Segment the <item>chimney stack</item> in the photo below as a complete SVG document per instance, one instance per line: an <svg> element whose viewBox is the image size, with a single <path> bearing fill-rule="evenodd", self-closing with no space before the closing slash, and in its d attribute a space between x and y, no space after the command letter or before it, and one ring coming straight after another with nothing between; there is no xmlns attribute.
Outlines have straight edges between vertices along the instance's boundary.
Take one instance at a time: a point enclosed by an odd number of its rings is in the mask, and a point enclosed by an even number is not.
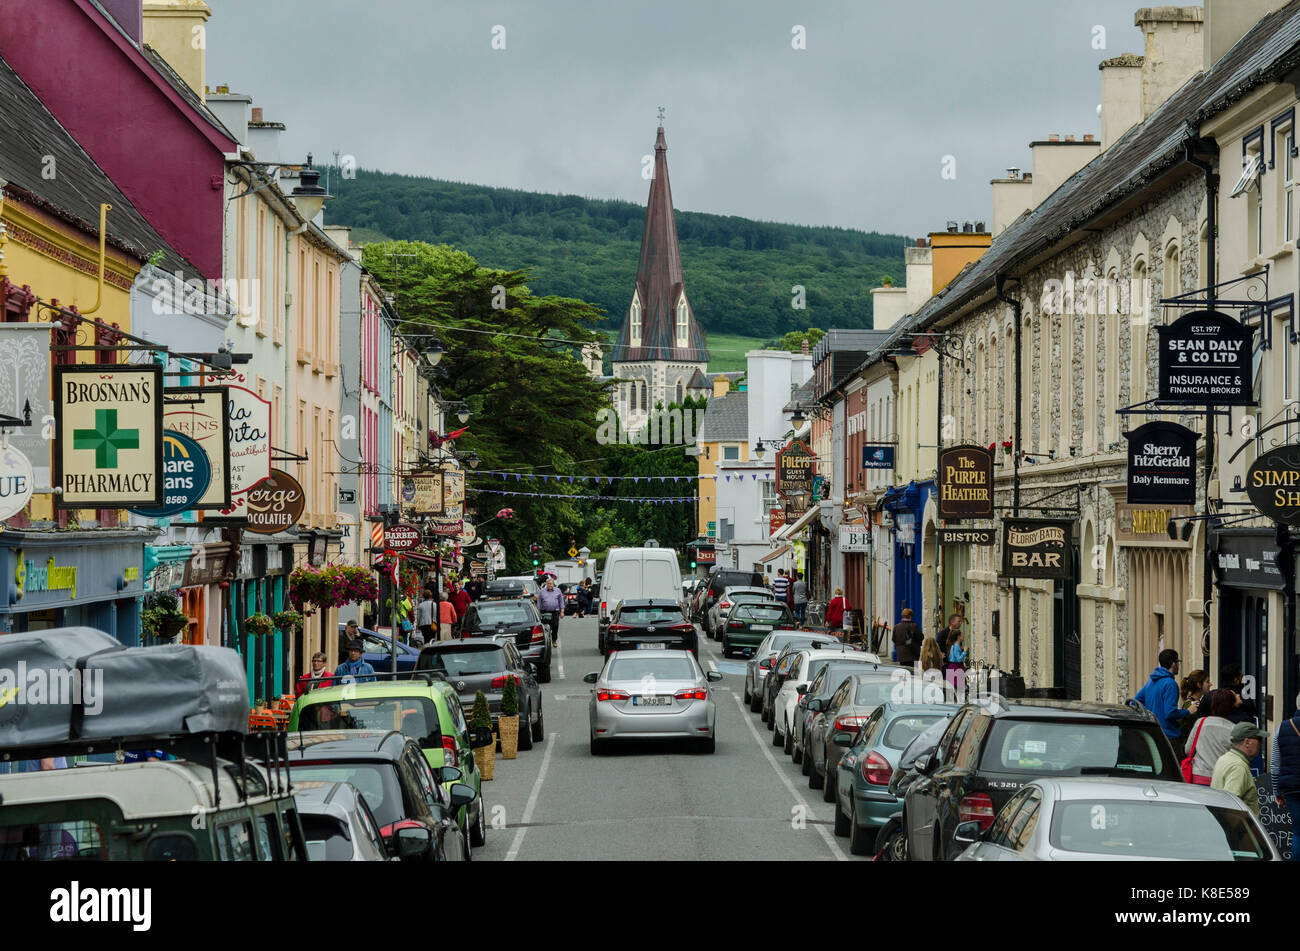
<svg viewBox="0 0 1300 951"><path fill-rule="evenodd" d="M1203 24L1204 12L1201 7L1162 6L1142 8L1136 12L1134 21L1144 34L1144 51L1141 82L1142 118L1149 116L1192 76L1202 69L1204 50Z"/></svg>
<svg viewBox="0 0 1300 951"><path fill-rule="evenodd" d="M143 41L157 51L199 97L205 95L206 67L204 35L212 10L203 0L143 0Z"/></svg>
<svg viewBox="0 0 1300 951"><path fill-rule="evenodd" d="M1262 18L1286 5L1287 0L1204 0L1203 59L1204 67L1207 71L1216 63Z"/></svg>
<svg viewBox="0 0 1300 951"><path fill-rule="evenodd" d="M103 7L130 38L138 45L143 42L143 0L99 0Z"/></svg>

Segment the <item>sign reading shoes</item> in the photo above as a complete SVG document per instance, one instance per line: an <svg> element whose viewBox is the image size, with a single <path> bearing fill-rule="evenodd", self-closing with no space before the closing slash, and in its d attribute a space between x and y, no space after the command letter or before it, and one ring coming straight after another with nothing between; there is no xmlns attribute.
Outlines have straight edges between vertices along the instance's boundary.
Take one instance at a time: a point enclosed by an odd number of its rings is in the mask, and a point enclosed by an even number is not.
<svg viewBox="0 0 1300 951"><path fill-rule="evenodd" d="M249 490L247 501L247 531L263 534L272 534L289 529L297 523L305 507L305 493L295 478L280 470L272 469L270 475L260 481Z"/></svg>
<svg viewBox="0 0 1300 951"><path fill-rule="evenodd" d="M1275 522L1293 526L1300 525L1300 445L1286 445L1261 454L1249 469L1246 480L1246 489L1249 499L1262 514Z"/></svg>
<svg viewBox="0 0 1300 951"><path fill-rule="evenodd" d="M162 434L163 428L162 371L160 366L109 369L101 365L54 367L54 412L56 423L53 483L63 491L55 496L57 507L64 509L160 506L164 499Z"/></svg>

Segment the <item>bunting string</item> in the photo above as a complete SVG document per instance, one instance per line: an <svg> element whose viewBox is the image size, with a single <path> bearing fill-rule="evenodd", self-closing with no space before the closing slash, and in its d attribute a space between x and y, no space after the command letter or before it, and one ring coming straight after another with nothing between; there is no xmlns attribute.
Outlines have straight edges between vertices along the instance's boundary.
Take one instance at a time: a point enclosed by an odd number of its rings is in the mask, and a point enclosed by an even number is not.
<svg viewBox="0 0 1300 951"><path fill-rule="evenodd" d="M717 477L712 475L644 476L563 475L557 474L525 473L495 470L475 470L468 473L471 478L484 476L517 481L567 482L572 485L576 482L596 484L610 484L629 481L638 484L643 481L665 483L693 482L702 479L712 479Z"/></svg>
<svg viewBox="0 0 1300 951"><path fill-rule="evenodd" d="M546 493L485 489L466 487L466 492L478 492L494 496L508 496L530 498L543 498L560 499L568 501L589 501L602 503L614 501L659 504L694 502L699 500L699 496L663 497L650 497L599 496L555 493Z"/></svg>

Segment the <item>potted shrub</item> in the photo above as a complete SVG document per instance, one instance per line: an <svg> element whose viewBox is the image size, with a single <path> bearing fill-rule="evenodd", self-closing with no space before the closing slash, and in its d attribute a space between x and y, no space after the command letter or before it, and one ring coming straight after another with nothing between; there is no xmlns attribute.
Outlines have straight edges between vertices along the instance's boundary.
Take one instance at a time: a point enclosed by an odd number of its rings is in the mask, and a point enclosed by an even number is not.
<svg viewBox="0 0 1300 951"><path fill-rule="evenodd" d="M485 746L474 748L475 762L483 780L494 780L495 752L495 741ZM490 730L492 726L489 706L486 698L482 691L476 691L474 702L472 706L469 721L470 727L485 727Z"/></svg>
<svg viewBox="0 0 1300 951"><path fill-rule="evenodd" d="M188 625L188 617L180 610L178 600L174 595L164 592L160 592L151 596L146 602L146 606L141 612L141 624L143 633L158 641L170 640Z"/></svg>
<svg viewBox="0 0 1300 951"><path fill-rule="evenodd" d="M518 695L514 677L508 676L503 688L498 721L498 729L502 754L504 759L511 760L517 757L519 733Z"/></svg>

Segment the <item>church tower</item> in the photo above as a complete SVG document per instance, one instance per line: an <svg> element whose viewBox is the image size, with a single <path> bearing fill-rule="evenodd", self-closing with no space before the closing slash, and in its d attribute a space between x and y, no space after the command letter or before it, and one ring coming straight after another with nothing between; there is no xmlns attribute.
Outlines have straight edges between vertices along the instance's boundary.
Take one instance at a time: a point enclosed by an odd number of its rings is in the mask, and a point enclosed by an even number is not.
<svg viewBox="0 0 1300 951"><path fill-rule="evenodd" d="M618 384L614 395L615 407L624 428L639 429L658 403L665 407L710 389L705 377L709 354L686 292L674 216L666 157L664 128L658 125L653 174L649 194L636 280L631 300L611 358L613 375Z"/></svg>

